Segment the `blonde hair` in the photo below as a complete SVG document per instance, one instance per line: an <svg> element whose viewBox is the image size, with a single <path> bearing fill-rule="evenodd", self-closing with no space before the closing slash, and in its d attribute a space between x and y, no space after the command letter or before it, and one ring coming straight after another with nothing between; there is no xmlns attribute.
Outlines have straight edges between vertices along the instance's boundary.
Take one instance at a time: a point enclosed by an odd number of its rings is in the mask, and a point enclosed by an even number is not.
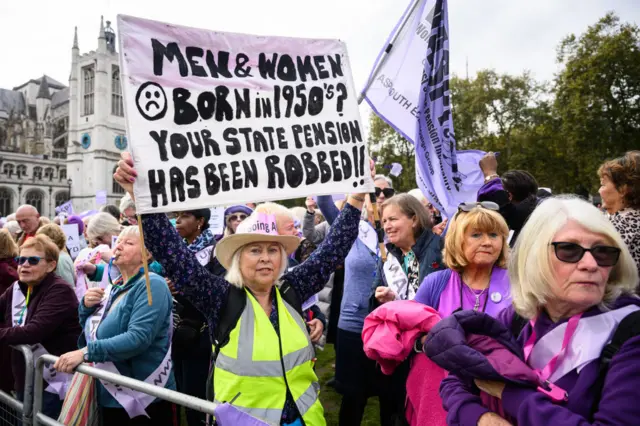
<svg viewBox="0 0 640 426"><path fill-rule="evenodd" d="M242 252L246 247L252 244L248 244L239 248L234 254L232 258L231 264L225 276L226 281L238 288L244 288L244 279L241 272L240 263L240 259ZM276 285L279 285L280 278L286 272L288 265L288 257L284 248L285 247L278 243L281 253L281 264L279 273L276 281Z"/></svg>
<svg viewBox="0 0 640 426"><path fill-rule="evenodd" d="M53 241L47 236L43 234L39 234L26 240L20 248L20 252L26 249L31 248L43 253L45 256L45 260L52 262L57 262L59 257L60 251Z"/></svg>
<svg viewBox="0 0 640 426"><path fill-rule="evenodd" d="M5 229L0 229L0 259L14 258L19 255L18 247L9 230Z"/></svg>
<svg viewBox="0 0 640 426"><path fill-rule="evenodd" d="M496 233L502 237L503 241L501 252L495 264L499 267L506 268L509 255L508 237L509 231L508 226L503 217L497 212L481 207L476 207L468 212L460 212L456 214L450 222L448 231L445 237L445 247L443 251L443 261L449 268L459 273L463 272L465 267L469 265L469 260L465 257L463 247L465 233L468 228L472 228L481 232Z"/></svg>
<svg viewBox="0 0 640 426"><path fill-rule="evenodd" d="M47 224L39 229L36 233L36 236L40 234L45 235L50 238L53 243L57 246L60 251L65 251L67 238L63 230L58 225L52 224Z"/></svg>
<svg viewBox="0 0 640 426"><path fill-rule="evenodd" d="M638 284L638 269L626 245L610 221L593 205L576 197L561 196L546 199L533 212L519 235L509 267L512 297L514 306L519 315L526 318L534 318L551 297L551 286L555 279L551 264L552 250L550 246L556 234L571 220L592 232L605 236L612 245L621 249L621 254L617 264L612 268L600 308L605 309L622 294L632 294Z"/></svg>

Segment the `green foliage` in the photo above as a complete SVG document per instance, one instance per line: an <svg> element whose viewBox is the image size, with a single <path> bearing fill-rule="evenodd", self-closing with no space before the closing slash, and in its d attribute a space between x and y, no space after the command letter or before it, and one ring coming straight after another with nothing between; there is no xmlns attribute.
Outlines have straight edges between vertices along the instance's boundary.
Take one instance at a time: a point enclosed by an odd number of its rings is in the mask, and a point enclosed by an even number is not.
<svg viewBox="0 0 640 426"><path fill-rule="evenodd" d="M557 60L562 67L553 82L537 82L527 72L517 75L500 74L493 70L481 70L473 79L451 78L451 85L454 127L459 149L476 149L499 152L500 173L510 169L522 169L530 171L537 179L540 185L553 188L555 193L576 191L581 186L594 193L598 185L597 169L603 161L640 147L640 30L636 24L621 23L617 16L609 13L579 36L571 34L561 41L557 53ZM400 178L401 190L415 188L413 147L377 117L371 117L370 145L373 155L378 155L380 164L401 163L405 169Z"/></svg>

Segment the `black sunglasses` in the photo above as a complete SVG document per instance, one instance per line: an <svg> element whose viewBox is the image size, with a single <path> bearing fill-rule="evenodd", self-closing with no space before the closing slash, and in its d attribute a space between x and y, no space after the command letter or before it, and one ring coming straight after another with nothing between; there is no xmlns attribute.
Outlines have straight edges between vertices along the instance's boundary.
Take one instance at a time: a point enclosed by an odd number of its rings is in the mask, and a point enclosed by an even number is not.
<svg viewBox="0 0 640 426"><path fill-rule="evenodd" d="M385 188L383 189L375 187L375 193L376 197L379 197L381 193L384 194L385 198L390 198L394 196L395 192L396 191L392 188Z"/></svg>
<svg viewBox="0 0 640 426"><path fill-rule="evenodd" d="M30 264L28 265L34 266L38 264L41 260L41 257L37 256L23 257L25 256L17 256L19 257L15 257L15 260L19 266L23 265L26 261Z"/></svg>
<svg viewBox="0 0 640 426"><path fill-rule="evenodd" d="M617 264L621 251L619 248L610 246L598 245L591 248L585 248L575 243L569 242L554 242L550 244L554 247L555 255L560 261L568 263L578 263L583 257L586 252L590 252L599 267L610 267Z"/></svg>
<svg viewBox="0 0 640 426"><path fill-rule="evenodd" d="M232 214L228 216L227 217L227 222L240 221L244 221L248 216L245 214L241 213L239 214Z"/></svg>
<svg viewBox="0 0 640 426"><path fill-rule="evenodd" d="M461 203L458 207L458 212L469 212L475 208L479 207L494 211L499 211L500 206L496 203L489 201L484 201L482 202L469 202Z"/></svg>

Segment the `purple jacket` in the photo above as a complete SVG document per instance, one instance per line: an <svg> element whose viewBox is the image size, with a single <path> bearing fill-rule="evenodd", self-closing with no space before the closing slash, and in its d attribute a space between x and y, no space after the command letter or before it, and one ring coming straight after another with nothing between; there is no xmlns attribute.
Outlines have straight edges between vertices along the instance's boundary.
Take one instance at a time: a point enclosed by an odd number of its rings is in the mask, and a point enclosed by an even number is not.
<svg viewBox="0 0 640 426"><path fill-rule="evenodd" d="M424 346L425 352L430 359L446 370L464 380L469 384L475 379L505 381L534 388L538 386L537 376L533 371L524 361L523 351L509 330L501 322L487 314L470 310L457 311L450 316L441 320L429 333Z"/></svg>
<svg viewBox="0 0 640 426"><path fill-rule="evenodd" d="M542 426L551 425L574 426L601 425L636 425L640 416L640 406L637 402L640 380L640 335L627 341L612 359L599 405L595 415L591 414L595 394L593 386L598 376L599 361L594 361L586 365L579 374L574 370L557 381L555 384L568 392L568 402L562 405L554 404L543 394L534 389L517 385L512 382L507 383L502 395L502 402L505 412L515 420L514 424L521 426ZM476 426L479 418L489 410L482 405L480 398L466 380L453 374L442 381L440 392L445 409L449 412L448 425ZM542 311L535 325L538 340L566 320L553 323L546 313ZM497 316L499 321L509 328L514 317L514 308L510 307ZM640 298L625 296L618 299L614 305L614 309L634 304L640 306ZM518 346L522 348L531 334L531 325L527 324L517 339ZM598 307L594 307L584 313L585 318L601 313Z"/></svg>

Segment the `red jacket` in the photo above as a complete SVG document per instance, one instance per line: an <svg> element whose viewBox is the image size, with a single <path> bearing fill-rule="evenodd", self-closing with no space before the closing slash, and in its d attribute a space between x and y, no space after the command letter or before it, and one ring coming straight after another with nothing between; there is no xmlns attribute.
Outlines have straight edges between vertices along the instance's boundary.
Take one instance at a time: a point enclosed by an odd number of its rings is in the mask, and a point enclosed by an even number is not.
<svg viewBox="0 0 640 426"><path fill-rule="evenodd" d="M24 325L20 327L12 327L12 309L13 289L9 289L0 296L0 321L3 325L0 329L0 347L25 344L30 345L41 343L50 354L60 355L77 349L77 341L82 330L79 323L78 314L78 302L73 289L61 278L51 272L38 285L34 287L28 307ZM16 390L21 391L24 385L24 361L21 354L15 351L12 355L12 365ZM26 297L27 286L20 284L21 290Z"/></svg>
<svg viewBox="0 0 640 426"><path fill-rule="evenodd" d="M13 380L11 368L11 355L12 349L7 346L3 345L0 348L0 389L8 393L13 390ZM0 262L0 296L18 279L17 269L16 271L17 265L13 259L2 259ZM0 328L4 326L0 317Z"/></svg>

